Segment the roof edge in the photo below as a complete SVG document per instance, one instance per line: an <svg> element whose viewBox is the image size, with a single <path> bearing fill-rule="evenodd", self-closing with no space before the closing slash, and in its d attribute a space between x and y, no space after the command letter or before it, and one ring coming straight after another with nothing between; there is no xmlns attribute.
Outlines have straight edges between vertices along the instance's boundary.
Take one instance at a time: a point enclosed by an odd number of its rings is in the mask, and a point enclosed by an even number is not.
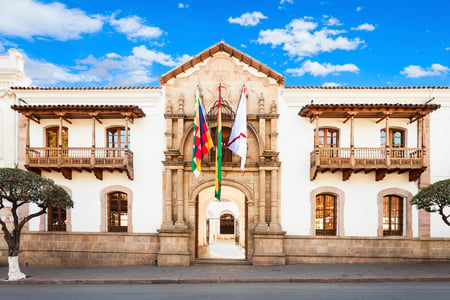
<svg viewBox="0 0 450 300"><path fill-rule="evenodd" d="M122 87L124 86L110 87L34 87L28 87L14 86L10 89L17 90L53 90L58 91L75 90L79 91L80 90L113 90L154 90L161 89L161 87L151 86L128 86Z"/></svg>
<svg viewBox="0 0 450 300"><path fill-rule="evenodd" d="M210 47L196 55L186 62L174 68L167 72L159 78L160 85L163 85L169 81L170 79L175 78L180 74L209 58L219 52L223 52L227 53L231 56L236 58L245 63L251 67L259 71L276 80L279 85L284 85L285 81L285 77L257 60L229 45L222 40L218 43Z"/></svg>

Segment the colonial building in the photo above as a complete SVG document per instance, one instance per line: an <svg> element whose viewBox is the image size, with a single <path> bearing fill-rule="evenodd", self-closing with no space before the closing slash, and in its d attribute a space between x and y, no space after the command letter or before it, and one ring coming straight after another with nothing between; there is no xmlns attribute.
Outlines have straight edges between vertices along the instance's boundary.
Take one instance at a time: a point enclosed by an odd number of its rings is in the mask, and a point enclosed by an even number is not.
<svg viewBox="0 0 450 300"><path fill-rule="evenodd" d="M69 192L75 203L72 209L50 208L47 215L32 220L22 238L20 259L21 263L56 265L102 265L135 264L183 265L232 257L211 255L214 244L231 245L240 252L238 261L255 265L315 262L380 262L450 260L450 231L437 214L429 214L410 205L409 200L422 188L436 181L450 177L450 120L450 91L448 87L288 87L282 75L224 42L220 42L160 77L160 87L32 87L24 72L22 56L14 50L0 60L0 83L2 88L0 102L0 166L24 168L50 178ZM219 86L221 84L223 143L227 144L243 85L246 89L248 146L245 173L240 171L240 157L223 147L222 196L220 203L214 198L215 150L211 150L202 160L202 174L197 179L192 172L194 102L197 85L200 91L208 125L214 141L217 124ZM0 261L6 261L6 245L0 241ZM28 206L22 214L31 213L36 207Z"/></svg>

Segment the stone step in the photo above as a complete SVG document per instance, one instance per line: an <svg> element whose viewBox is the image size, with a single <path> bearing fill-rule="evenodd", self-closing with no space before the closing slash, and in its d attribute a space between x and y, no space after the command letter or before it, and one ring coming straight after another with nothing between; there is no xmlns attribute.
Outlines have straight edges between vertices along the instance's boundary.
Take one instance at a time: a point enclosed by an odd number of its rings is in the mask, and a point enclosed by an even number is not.
<svg viewBox="0 0 450 300"><path fill-rule="evenodd" d="M194 260L194 265L209 264L231 265L251 265L251 264L248 260L244 259L234 259L218 258L214 259L210 258L198 258Z"/></svg>

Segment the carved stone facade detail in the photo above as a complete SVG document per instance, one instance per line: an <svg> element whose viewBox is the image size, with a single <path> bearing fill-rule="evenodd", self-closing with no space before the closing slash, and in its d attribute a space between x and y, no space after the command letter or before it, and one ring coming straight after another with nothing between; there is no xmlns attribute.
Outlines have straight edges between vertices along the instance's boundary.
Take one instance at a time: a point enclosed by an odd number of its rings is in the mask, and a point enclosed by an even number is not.
<svg viewBox="0 0 450 300"><path fill-rule="evenodd" d="M193 71L182 73L169 79L165 84L166 99L179 99L179 108L176 114L167 108L165 116L167 125L166 134L166 146L163 177L164 181L164 219L161 228L161 247L159 264L187 264L185 248L189 252L190 262L196 260L198 210L200 192L214 185L215 167L212 151L202 159L202 174L196 179L191 169L192 163L192 144L195 92L198 84L201 94L202 101L210 130L216 127L217 113L218 88L221 84L222 110L222 127L231 129L243 84L247 89L248 150L245 172L240 172L240 157L233 154L230 162L224 162L222 170L222 186L228 186L245 195L245 230L247 259L252 262L254 255L256 264L284 264L282 247L275 247L275 252L266 253L261 251L269 245L281 245L285 234L281 227L279 213L279 182L280 166L277 149L277 126L276 101L280 84L271 78L227 53L219 51L212 56L193 66ZM270 114L266 113L264 97L275 100L270 107ZM167 245L175 242L188 243L183 246L171 247ZM183 254L167 253L176 248Z"/></svg>

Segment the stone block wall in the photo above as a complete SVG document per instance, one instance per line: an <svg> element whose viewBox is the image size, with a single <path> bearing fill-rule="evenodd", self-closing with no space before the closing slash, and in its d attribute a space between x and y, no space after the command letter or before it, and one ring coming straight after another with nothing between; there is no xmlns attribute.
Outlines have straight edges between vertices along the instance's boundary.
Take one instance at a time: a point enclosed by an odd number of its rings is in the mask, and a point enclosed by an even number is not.
<svg viewBox="0 0 450 300"><path fill-rule="evenodd" d="M21 236L21 245L19 257L19 261L21 265L27 264L31 266L45 265L48 266L72 266L95 265L103 266L126 265L152 265L156 264L156 259L159 248L159 236L155 234L110 233L72 233L24 232ZM3 238L0 239L0 264L7 265L7 245Z"/></svg>
<svg viewBox="0 0 450 300"><path fill-rule="evenodd" d="M427 239L383 238L365 238L357 237L353 238L333 237L309 237L287 236L284 241L284 246L286 257L286 264L315 263L368 263L391 262L415 262L438 261L450 261L450 239Z"/></svg>

